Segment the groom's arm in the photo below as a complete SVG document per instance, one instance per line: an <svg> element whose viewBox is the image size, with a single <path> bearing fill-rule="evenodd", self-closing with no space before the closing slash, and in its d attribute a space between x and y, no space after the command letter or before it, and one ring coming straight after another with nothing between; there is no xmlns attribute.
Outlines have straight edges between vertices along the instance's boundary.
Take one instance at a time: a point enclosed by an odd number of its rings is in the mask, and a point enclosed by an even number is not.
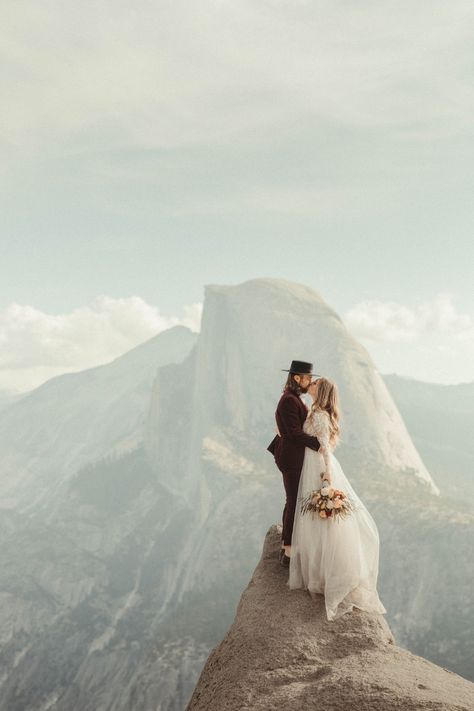
<svg viewBox="0 0 474 711"><path fill-rule="evenodd" d="M288 439L297 447L308 447L314 450L319 451L320 443L317 437L308 434L303 431L297 404L292 398L287 398L281 405L279 409L279 413L282 423L282 434Z"/></svg>

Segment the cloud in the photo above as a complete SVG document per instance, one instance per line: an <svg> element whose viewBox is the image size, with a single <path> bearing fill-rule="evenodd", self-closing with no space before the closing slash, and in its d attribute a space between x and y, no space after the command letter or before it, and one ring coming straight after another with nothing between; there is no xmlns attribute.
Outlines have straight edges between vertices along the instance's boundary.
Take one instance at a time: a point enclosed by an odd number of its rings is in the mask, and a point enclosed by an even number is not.
<svg viewBox="0 0 474 711"><path fill-rule="evenodd" d="M441 293L431 302L423 303L414 309L391 301L386 302L374 300L362 301L346 312L344 319L349 330L357 337L374 342L390 342L413 341L425 336L437 337L448 336L464 341L472 337L474 330L474 325L470 316L466 314L459 314L453 303L453 293Z"/></svg>
<svg viewBox="0 0 474 711"><path fill-rule="evenodd" d="M63 314L49 314L27 305L12 303L0 311L0 389L26 391L61 373L77 371L109 362L142 342L175 325L181 324L196 332L200 330L203 305L199 303L185 305L180 316L164 316L158 309L137 296L118 299L101 294L91 304ZM458 382L474 380L474 323L469 315L457 312L452 293L442 292L431 301L412 307L391 301L367 300L360 302L345 313L344 320L350 332L366 346L381 372L392 372L434 382Z"/></svg>
<svg viewBox="0 0 474 711"><path fill-rule="evenodd" d="M97 297L91 305L78 308L69 313L55 315L46 313L27 305L12 303L0 311L0 388L26 390L37 386L49 378L61 373L76 371L108 362L144 341L173 326L181 324L195 331L199 330L203 304L197 303L184 306L182 316L165 316L156 308L137 296L116 299L105 295Z"/></svg>
<svg viewBox="0 0 474 711"><path fill-rule="evenodd" d="M470 382L474 379L474 322L471 316L458 311L454 302L454 294L447 292L438 294L432 301L411 307L390 301L366 300L357 304L346 312L343 318L349 331L366 346L381 372L393 372L426 381L447 383Z"/></svg>

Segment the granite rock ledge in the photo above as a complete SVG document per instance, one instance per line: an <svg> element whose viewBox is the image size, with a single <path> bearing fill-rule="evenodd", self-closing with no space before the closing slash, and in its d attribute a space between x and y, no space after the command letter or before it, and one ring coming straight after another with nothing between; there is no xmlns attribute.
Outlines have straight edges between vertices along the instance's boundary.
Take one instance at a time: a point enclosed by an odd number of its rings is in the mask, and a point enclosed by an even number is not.
<svg viewBox="0 0 474 711"><path fill-rule="evenodd" d="M367 711L415 710L472 711L474 707L474 684L460 676L398 646L383 615L372 615L357 609L332 622L326 620L323 595L312 598L305 590L290 590L287 586L288 570L277 563L282 527L273 524L266 534L261 558L247 587L241 595L234 621L223 640L210 654L185 711L266 711L273 709L280 711L298 711L304 709L344 710L351 708Z"/></svg>

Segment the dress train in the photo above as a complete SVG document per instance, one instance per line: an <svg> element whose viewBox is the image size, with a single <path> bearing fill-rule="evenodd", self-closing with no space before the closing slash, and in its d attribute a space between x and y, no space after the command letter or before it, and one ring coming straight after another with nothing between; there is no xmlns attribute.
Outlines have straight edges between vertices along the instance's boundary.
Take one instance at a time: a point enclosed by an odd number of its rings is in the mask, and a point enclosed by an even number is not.
<svg viewBox="0 0 474 711"><path fill-rule="evenodd" d="M305 455L299 483L292 538L288 585L290 589L305 588L313 595L324 594L327 619L332 621L351 611L354 606L369 612L384 614L386 610L379 597L376 588L379 563L379 535L375 521L349 482L338 460L330 450L327 413L316 413L311 420L311 412L304 426L304 430L319 437L322 444L320 452L305 447ZM321 473L330 470L331 486L342 490L352 501L354 509L347 517L321 518L317 512L300 513L301 499L311 491L321 487Z"/></svg>

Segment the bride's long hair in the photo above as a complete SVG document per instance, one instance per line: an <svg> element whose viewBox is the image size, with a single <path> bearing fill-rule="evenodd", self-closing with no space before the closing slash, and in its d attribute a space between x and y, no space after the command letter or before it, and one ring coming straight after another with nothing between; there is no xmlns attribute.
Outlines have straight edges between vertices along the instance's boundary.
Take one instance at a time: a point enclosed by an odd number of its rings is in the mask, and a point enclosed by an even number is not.
<svg viewBox="0 0 474 711"><path fill-rule="evenodd" d="M312 412L318 409L326 411L329 415L330 445L334 447L338 443L340 436L340 428L339 424L340 414L339 393L337 385L333 382L326 378L322 377L316 380L315 399L311 407Z"/></svg>

